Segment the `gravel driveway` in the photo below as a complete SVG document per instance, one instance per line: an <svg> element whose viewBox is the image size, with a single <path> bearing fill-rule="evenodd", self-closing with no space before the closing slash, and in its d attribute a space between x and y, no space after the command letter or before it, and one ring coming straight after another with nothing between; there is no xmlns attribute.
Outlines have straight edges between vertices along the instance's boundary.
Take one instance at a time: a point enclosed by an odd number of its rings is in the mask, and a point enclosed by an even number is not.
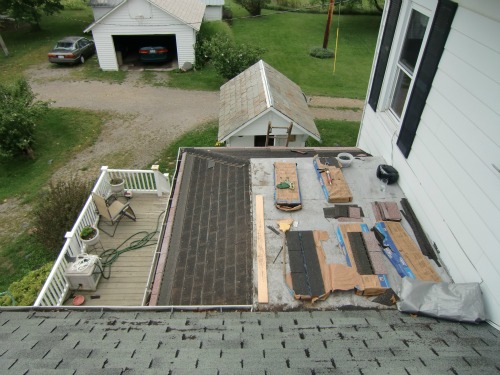
<svg viewBox="0 0 500 375"><path fill-rule="evenodd" d="M64 74L65 70L42 67L29 73L31 87L39 99L53 101L52 107L63 107L110 111L116 113L113 119L104 124L102 132L94 145L79 154L54 176L56 179L68 174L88 174L88 178L97 176L100 166L107 165L114 167L109 161L118 153L127 155L127 165L119 166L126 168L141 168L154 161L159 153L170 141L201 124L218 118L219 104L219 92L191 91L162 87L139 85L141 72L128 71L126 81L120 84L97 81L71 81L54 79L53 74ZM85 172L80 171L84 165Z"/></svg>

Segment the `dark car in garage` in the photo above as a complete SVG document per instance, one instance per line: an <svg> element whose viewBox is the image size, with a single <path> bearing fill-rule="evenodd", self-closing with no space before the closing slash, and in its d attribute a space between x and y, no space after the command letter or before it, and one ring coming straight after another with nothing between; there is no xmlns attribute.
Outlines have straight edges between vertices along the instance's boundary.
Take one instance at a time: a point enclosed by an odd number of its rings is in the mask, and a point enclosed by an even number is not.
<svg viewBox="0 0 500 375"><path fill-rule="evenodd" d="M166 62L171 60L171 56L168 49L163 46L150 46L146 47L141 47L139 50L139 60L143 62Z"/></svg>
<svg viewBox="0 0 500 375"><path fill-rule="evenodd" d="M71 37L66 37L58 41L54 47L48 54L48 59L50 63L67 64L84 63L86 59L95 53L95 47L94 42L84 37L70 36Z"/></svg>

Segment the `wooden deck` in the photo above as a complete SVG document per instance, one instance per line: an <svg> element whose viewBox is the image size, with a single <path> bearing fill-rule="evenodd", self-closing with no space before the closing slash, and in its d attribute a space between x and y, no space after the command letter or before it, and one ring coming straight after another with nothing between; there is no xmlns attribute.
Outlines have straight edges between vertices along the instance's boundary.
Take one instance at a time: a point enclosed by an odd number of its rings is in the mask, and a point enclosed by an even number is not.
<svg viewBox="0 0 500 375"><path fill-rule="evenodd" d="M86 250L90 254L101 255L105 250L112 249L122 250L141 240L149 233L156 232L147 246L121 253L110 268L105 268L105 276L111 271L109 279L101 277L96 291L80 291L76 294L85 296L84 306L141 306L159 234L159 230L164 216L158 217L166 208L168 196L158 197L154 194L135 194L130 201L130 205L133 209L137 218L135 222L126 217L122 218L112 238L101 230L101 244L97 244L94 248ZM99 225L99 228L111 233L114 228L104 222ZM70 306L73 301L70 297L65 304Z"/></svg>

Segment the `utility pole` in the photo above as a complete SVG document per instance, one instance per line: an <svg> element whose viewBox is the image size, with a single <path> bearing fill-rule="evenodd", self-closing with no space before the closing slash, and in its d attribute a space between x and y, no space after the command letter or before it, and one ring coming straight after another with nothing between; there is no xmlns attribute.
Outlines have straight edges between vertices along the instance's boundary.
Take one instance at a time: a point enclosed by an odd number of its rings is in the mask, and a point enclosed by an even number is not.
<svg viewBox="0 0 500 375"><path fill-rule="evenodd" d="M0 45L3 50L5 54L5 56L9 56L9 54L6 44L5 44L3 39L0 33Z"/></svg>
<svg viewBox="0 0 500 375"><path fill-rule="evenodd" d="M331 23L334 6L334 0L330 0L328 12L328 17L325 31L323 45L323 49L327 49L328 45L329 36Z"/></svg>

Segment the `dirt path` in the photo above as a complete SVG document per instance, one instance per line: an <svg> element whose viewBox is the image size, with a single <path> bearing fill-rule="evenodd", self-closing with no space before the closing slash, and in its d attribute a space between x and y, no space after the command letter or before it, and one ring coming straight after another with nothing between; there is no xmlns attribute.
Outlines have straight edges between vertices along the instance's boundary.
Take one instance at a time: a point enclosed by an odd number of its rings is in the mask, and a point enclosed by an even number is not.
<svg viewBox="0 0 500 375"><path fill-rule="evenodd" d="M309 106L312 113L316 119L330 119L348 121L361 121L361 118L364 101L356 99L323 97L313 96L309 98Z"/></svg>

